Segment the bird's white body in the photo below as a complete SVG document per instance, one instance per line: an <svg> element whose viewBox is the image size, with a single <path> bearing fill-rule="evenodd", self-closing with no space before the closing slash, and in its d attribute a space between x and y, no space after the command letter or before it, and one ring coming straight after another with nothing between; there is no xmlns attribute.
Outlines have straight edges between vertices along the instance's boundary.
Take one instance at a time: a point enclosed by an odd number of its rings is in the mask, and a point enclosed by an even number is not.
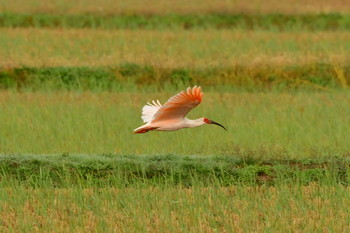
<svg viewBox="0 0 350 233"><path fill-rule="evenodd" d="M184 128L191 128L201 126L207 124L202 120L205 118L201 118L193 120L186 118L182 119L169 120L165 122L156 122L152 124L153 123L147 123L144 125L134 130L135 131L136 131L143 128L153 127L157 128L153 130L160 131L173 131L178 130Z"/></svg>
<svg viewBox="0 0 350 233"><path fill-rule="evenodd" d="M201 103L203 95L203 92L201 92L201 87L196 86L192 88L188 88L186 92L183 91L172 97L162 106L159 101L152 101L152 103L147 103L142 109L142 119L146 124L139 127L134 130L135 133L145 133L152 130L161 131L171 131L178 130L184 128L191 128L201 126L207 124L216 124L224 128L223 126L217 123L206 118L201 118L193 120L186 118L187 113Z"/></svg>

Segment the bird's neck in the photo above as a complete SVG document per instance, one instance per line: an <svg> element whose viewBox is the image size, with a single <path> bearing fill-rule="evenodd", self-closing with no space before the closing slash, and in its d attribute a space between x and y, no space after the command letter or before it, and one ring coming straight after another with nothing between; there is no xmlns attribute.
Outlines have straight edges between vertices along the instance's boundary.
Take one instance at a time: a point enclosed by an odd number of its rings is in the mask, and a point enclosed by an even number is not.
<svg viewBox="0 0 350 233"><path fill-rule="evenodd" d="M205 121L204 123L203 118L196 119L190 120L192 119L187 119L186 117L186 122L189 128L191 128L201 126L205 124Z"/></svg>

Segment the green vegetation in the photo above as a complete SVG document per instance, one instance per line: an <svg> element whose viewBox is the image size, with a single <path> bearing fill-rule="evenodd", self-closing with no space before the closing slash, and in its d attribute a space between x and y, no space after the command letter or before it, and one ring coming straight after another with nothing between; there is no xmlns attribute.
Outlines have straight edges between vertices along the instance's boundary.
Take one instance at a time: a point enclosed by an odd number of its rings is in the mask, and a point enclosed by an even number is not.
<svg viewBox="0 0 350 233"><path fill-rule="evenodd" d="M308 0L304 2L289 0L237 0L233 1L185 0L162 1L158 0L75 0L27 0L0 0L0 232L300 232L349 232L350 180L350 111L349 104L350 64L350 5L344 0ZM201 85L204 92L203 103L189 113L188 118L208 117L227 126L228 132L212 125L172 132L151 132L140 135L133 134L133 129L141 125L141 108L148 101L159 99L162 104L174 94L192 85Z"/></svg>
<svg viewBox="0 0 350 233"><path fill-rule="evenodd" d="M0 27L9 27L64 28L91 28L114 29L206 29L210 28L225 29L231 28L245 30L260 29L276 31L281 30L350 30L350 15L339 14L335 13L330 14L306 15L289 15L279 14L257 15L235 14L216 13L200 15L178 15L174 14L168 15L119 15L115 16L111 15L66 15L38 14L22 14L4 13L0 15Z"/></svg>
<svg viewBox="0 0 350 233"><path fill-rule="evenodd" d="M101 187L119 187L159 186L170 187L178 185L183 186L189 186L202 185L207 186L216 185L220 186L243 185L253 186L260 185L298 184L303 185L314 183L332 185L341 184L350 185L350 162L334 158L319 160L305 160L301 161L295 160L285 161L271 160L265 161L252 157L239 156L235 155L227 156L189 156L167 155L150 156L144 155L119 155L107 154L98 156L94 155L70 155L66 153L61 155L1 155L0 160L1 179L0 186L5 187L18 183L28 187L44 188L53 187L73 187L77 185L82 188Z"/></svg>
<svg viewBox="0 0 350 233"><path fill-rule="evenodd" d="M350 66L337 66L330 64L312 64L299 66L293 65L289 65L278 67L267 66L259 67L253 70L248 66L237 65L232 67L223 68L166 68L126 63L113 68L111 67L101 67L97 68L89 67L65 67L43 68L22 68L6 69L0 70L0 88L4 90L8 89L41 91L70 90L115 91L127 91L131 89L131 86L150 89L159 88L170 88L175 91L181 86L187 86L199 83L203 86L210 86L210 90L219 90L224 87L227 90L246 90L250 91L285 90L330 90L334 88L346 88L350 82Z"/></svg>
<svg viewBox="0 0 350 233"><path fill-rule="evenodd" d="M141 154L214 155L232 155L249 154L256 158L262 157L268 159L296 159L335 157L346 158L350 150L350 123L348 103L349 93L345 91L322 93L301 92L289 93L249 93L207 92L204 85L205 96L202 104L189 113L189 118L207 117L219 122L228 127L227 132L218 127L210 125L192 129L186 129L173 132L151 132L144 135L133 135L133 129L143 124L140 117L142 106L148 101L159 99L163 104L175 91L153 91L116 93L112 92L35 92L2 91L0 98L0 151L7 154L60 154L64 153L93 154L113 153L120 154Z"/></svg>

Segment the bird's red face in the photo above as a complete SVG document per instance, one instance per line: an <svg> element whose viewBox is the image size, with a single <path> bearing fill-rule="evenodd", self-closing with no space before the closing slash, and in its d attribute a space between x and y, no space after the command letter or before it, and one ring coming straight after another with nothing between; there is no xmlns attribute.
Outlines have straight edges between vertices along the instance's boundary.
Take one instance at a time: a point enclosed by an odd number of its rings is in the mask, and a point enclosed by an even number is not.
<svg viewBox="0 0 350 233"><path fill-rule="evenodd" d="M214 124L219 126L226 130L227 130L224 126L214 121L210 120L207 118L203 118L204 123L209 124Z"/></svg>

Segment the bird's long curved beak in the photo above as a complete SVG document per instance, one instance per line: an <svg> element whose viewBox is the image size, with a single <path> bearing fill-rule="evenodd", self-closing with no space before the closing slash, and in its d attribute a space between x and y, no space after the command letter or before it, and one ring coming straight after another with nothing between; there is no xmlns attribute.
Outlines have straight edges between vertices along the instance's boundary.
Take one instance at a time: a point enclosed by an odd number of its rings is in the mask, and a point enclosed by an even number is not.
<svg viewBox="0 0 350 233"><path fill-rule="evenodd" d="M225 130L227 131L227 129L222 125L221 124L211 120L209 120L209 124L213 124L217 125L221 127Z"/></svg>

